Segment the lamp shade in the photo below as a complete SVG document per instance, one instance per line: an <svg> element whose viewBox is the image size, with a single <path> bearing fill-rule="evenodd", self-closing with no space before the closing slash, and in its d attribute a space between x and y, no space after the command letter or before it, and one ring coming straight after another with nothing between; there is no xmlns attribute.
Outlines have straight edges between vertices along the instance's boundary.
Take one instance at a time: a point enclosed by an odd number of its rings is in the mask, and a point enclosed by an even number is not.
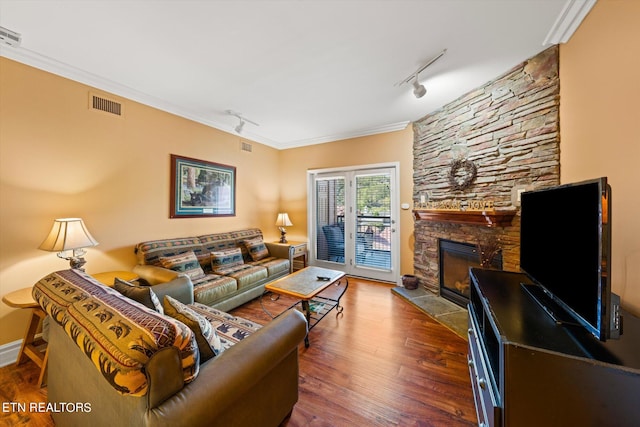
<svg viewBox="0 0 640 427"><path fill-rule="evenodd" d="M287 213L278 213L278 216L275 225L280 227L293 226L293 225L290 220Z"/></svg>
<svg viewBox="0 0 640 427"><path fill-rule="evenodd" d="M60 252L94 246L98 245L98 243L89 232L86 227L81 218L62 218L55 219L53 225L49 234L39 247L39 249L52 252Z"/></svg>

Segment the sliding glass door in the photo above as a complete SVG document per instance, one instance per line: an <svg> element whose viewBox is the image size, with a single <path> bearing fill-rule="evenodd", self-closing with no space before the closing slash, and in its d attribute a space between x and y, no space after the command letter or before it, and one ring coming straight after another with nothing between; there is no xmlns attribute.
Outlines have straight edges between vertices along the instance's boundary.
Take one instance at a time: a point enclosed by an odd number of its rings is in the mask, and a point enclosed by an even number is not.
<svg viewBox="0 0 640 427"><path fill-rule="evenodd" d="M396 219L398 215L396 179L397 166L328 171L319 171L310 173L310 218L309 231L313 264L343 271L348 274L379 280L397 282L398 247Z"/></svg>

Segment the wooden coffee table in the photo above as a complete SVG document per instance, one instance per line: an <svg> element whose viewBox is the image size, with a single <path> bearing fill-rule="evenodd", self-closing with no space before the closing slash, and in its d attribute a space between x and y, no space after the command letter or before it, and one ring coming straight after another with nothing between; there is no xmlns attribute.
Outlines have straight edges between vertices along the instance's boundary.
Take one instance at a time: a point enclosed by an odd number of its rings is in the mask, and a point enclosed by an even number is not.
<svg viewBox="0 0 640 427"><path fill-rule="evenodd" d="M342 314L343 308L340 304L340 299L348 287L348 280L343 272L314 266L310 266L297 271L289 275L265 285L265 291L281 295L288 295L300 300L287 309L295 308L300 303L307 320L309 331L332 310L336 308L336 315ZM309 333L305 338L305 347L309 348ZM318 295L325 290L327 290L326 295ZM327 288L332 287L331 293Z"/></svg>

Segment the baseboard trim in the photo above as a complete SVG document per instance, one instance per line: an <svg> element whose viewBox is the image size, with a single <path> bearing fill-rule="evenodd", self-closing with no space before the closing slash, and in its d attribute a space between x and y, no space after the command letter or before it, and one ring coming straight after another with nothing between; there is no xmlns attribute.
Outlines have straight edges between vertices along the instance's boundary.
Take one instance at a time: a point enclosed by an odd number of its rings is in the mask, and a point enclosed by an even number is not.
<svg viewBox="0 0 640 427"><path fill-rule="evenodd" d="M23 339L20 339L0 346L0 367L4 367L16 362L19 354Z"/></svg>

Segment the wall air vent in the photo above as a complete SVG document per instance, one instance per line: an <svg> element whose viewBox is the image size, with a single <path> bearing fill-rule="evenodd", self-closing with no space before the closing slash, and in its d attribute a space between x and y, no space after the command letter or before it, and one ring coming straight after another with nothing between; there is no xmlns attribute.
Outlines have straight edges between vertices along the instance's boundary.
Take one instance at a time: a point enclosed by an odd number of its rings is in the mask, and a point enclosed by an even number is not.
<svg viewBox="0 0 640 427"><path fill-rule="evenodd" d="M94 111L98 111L114 115L121 117L123 116L123 104L116 100L107 98L101 95L98 95L93 93L89 93L89 109Z"/></svg>
<svg viewBox="0 0 640 427"><path fill-rule="evenodd" d="M15 32L0 26L0 42L8 45L14 47L18 47L21 42L21 35Z"/></svg>
<svg viewBox="0 0 640 427"><path fill-rule="evenodd" d="M249 143L245 141L241 141L240 147L241 151L250 152L252 152L252 145Z"/></svg>

